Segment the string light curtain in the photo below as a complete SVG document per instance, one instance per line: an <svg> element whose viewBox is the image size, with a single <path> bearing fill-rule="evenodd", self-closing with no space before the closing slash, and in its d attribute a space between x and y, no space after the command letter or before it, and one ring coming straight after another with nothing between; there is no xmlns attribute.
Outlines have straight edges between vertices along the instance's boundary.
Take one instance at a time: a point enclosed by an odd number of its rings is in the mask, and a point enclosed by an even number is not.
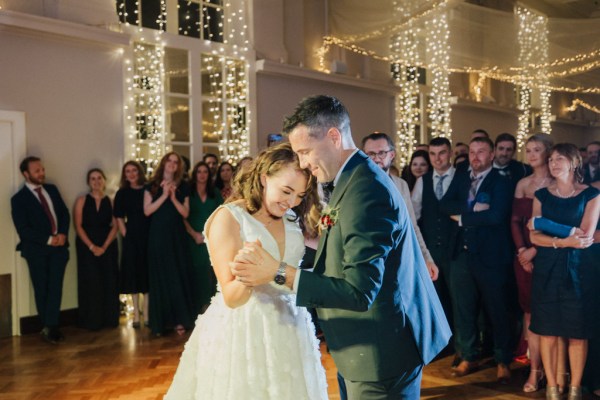
<svg viewBox="0 0 600 400"><path fill-rule="evenodd" d="M134 121L131 123L131 114L127 112L127 118L129 122L129 140L131 144L130 155L133 159L140 161L146 168L148 174L152 172L165 151L164 105L164 92L163 88L164 76L164 48L160 45L137 42L133 44L133 64L130 60L126 61L127 71L130 77L127 78L128 88L128 98L126 104L126 110L133 109Z"/></svg>
<svg viewBox="0 0 600 400"><path fill-rule="evenodd" d="M430 70L431 78L431 91L428 105L427 114L431 127L432 136L446 137L451 138L450 117L450 103L449 72L448 68L449 56L449 47L448 43L450 34L445 11L445 2L440 8L440 12L431 19L425 21L425 28L427 33L426 42L426 53L431 66Z"/></svg>
<svg viewBox="0 0 600 400"><path fill-rule="evenodd" d="M551 134L550 114L550 92L548 85L547 65L548 61L548 37L547 18L526 8L517 6L515 12L519 25L518 35L519 49L519 62L522 68L523 79L518 88L518 107L519 111L517 135L517 144L520 149L524 144L531 127L532 97L533 88L537 86L540 99L540 129L547 134ZM539 68L534 67L539 64Z"/></svg>
<svg viewBox="0 0 600 400"><path fill-rule="evenodd" d="M401 168L408 163L414 148L416 128L419 122L420 112L418 105L419 95L419 71L416 65L417 61L420 30L409 25L407 30L393 36L390 46L391 53L393 58L392 69L395 85L399 87L399 92L395 98L395 109L397 136L396 144L397 162ZM417 1L400 1L395 3L395 13L400 16L409 16L414 12ZM405 60L413 60L413 64L407 64Z"/></svg>
<svg viewBox="0 0 600 400"><path fill-rule="evenodd" d="M394 12L394 0L379 0L375 2L360 0L329 0L329 20L330 36L324 38L323 46L317 53L322 59L322 65L328 65L331 55L329 49L334 46L374 58L389 61L398 61L390 52L389 44L393 37L406 29L417 27L424 29L425 23L437 15L446 14L451 35L448 40L449 52L448 68L450 72L471 72L483 74L490 78L518 85L527 78L523 67L519 62L519 48L518 39L519 23L512 12L500 11L456 0L422 0L420 8L409 17L399 17ZM600 18L574 19L547 18L548 62L535 61L535 68L546 67L548 79L547 90L583 93L600 93ZM417 66L429 69L434 67L433 62L425 57L425 46L420 46ZM412 60L404 60L409 66ZM533 86L537 87L539 83L534 81Z"/></svg>

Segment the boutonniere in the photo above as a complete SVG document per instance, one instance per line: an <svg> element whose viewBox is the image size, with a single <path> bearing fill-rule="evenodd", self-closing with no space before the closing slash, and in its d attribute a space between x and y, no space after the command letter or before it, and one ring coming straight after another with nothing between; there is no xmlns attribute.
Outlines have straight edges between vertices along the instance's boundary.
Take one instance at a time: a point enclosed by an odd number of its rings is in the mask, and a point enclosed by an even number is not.
<svg viewBox="0 0 600 400"><path fill-rule="evenodd" d="M319 227L321 231L326 230L335 225L338 220L338 216L339 208L331 208L328 204L323 210L319 222Z"/></svg>

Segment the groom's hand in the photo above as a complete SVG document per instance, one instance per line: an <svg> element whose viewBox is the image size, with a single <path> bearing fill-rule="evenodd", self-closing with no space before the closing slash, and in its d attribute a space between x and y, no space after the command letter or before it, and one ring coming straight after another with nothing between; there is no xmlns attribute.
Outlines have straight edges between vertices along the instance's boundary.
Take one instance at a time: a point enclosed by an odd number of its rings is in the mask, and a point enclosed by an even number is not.
<svg viewBox="0 0 600 400"><path fill-rule="evenodd" d="M266 284L273 281L279 266L279 262L272 257L269 253L264 250L259 240L255 242L248 242L244 243L244 247L240 249L234 259L230 264L231 271L238 281L247 286L252 287Z"/></svg>

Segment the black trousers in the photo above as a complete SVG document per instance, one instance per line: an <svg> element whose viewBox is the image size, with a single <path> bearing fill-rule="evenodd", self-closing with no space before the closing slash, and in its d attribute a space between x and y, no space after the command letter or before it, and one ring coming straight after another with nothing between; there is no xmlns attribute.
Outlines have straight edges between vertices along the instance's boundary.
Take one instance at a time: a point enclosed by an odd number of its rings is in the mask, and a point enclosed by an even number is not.
<svg viewBox="0 0 600 400"><path fill-rule="evenodd" d="M58 327L62 294L63 282L65 270L69 257L69 253L66 247L52 248L46 255L38 255L25 257L29 268L30 276L34 290L34 294L37 310L43 326L51 328Z"/></svg>

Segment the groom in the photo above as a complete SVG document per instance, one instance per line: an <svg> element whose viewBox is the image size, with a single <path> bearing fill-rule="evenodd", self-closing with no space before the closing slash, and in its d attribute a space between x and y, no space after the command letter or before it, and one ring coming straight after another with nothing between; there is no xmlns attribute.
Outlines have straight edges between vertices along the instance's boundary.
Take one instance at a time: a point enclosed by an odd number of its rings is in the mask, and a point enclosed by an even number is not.
<svg viewBox="0 0 600 400"><path fill-rule="evenodd" d="M297 293L297 305L317 308L320 323L338 370L344 378L350 399L419 399L422 366L431 361L447 344L451 334L442 308L431 281L403 200L388 175L355 146L351 134L349 116L344 106L336 98L322 95L304 99L284 123L284 130L300 160L301 167L309 169L319 182L333 182L334 188L328 205L321 220L323 228L315 262L314 272L297 270L284 264L274 265L232 264L233 273L244 282L251 281L253 285L274 281L286 285Z"/></svg>

